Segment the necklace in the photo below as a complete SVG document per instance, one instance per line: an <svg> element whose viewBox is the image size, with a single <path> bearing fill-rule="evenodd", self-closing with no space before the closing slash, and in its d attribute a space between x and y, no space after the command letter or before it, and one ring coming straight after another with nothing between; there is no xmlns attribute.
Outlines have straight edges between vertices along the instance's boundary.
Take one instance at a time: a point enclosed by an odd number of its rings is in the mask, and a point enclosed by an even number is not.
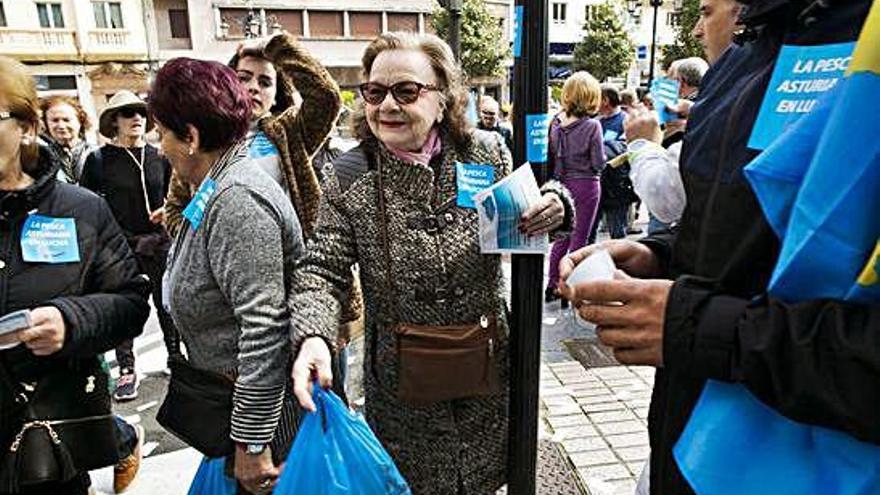
<svg viewBox="0 0 880 495"><path fill-rule="evenodd" d="M140 160L138 160L134 154L126 147L122 145L122 148L134 162L139 172L143 195L144 195L145 206L148 217L152 214L149 201L145 180L145 172L144 168L145 162L145 154L146 146L140 147Z"/></svg>

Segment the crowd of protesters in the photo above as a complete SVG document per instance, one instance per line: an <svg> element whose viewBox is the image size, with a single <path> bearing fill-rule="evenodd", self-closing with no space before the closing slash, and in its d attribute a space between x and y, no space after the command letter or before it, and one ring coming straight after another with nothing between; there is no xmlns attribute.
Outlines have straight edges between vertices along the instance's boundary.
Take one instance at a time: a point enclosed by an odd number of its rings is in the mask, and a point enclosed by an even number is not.
<svg viewBox="0 0 880 495"><path fill-rule="evenodd" d="M495 98L481 97L478 122L468 121L465 79L447 44L432 34L386 33L369 43L362 57L361 97L349 123L359 145L340 155L327 147L342 106L339 89L326 68L288 33L237 49L228 64L185 58L169 60L157 73L146 101L128 90L113 95L99 117L100 148L86 142L90 119L75 98L55 96L40 101L23 65L0 56L0 241L7 247L0 265L0 313L28 310L19 330L0 334L0 494L88 494L90 469L114 465L116 492L124 491L138 472L143 431L112 414L111 400L133 400L138 388L132 339L144 330L151 295L168 351L169 391L158 417L161 424L209 457L222 457L239 493L270 494L282 471L304 412L316 410L311 387L331 388L345 399L346 348L354 325L363 326L365 418L415 494L493 494L507 482L510 321L500 255L481 255L477 211L458 203L458 172L463 163L490 167L494 182L513 172L513 135ZM583 70L566 79L549 131L549 181L541 185L540 199L518 219L522 234L552 238L545 301L572 304L622 363L658 367L649 423L652 452L643 480L653 494L693 493L672 452L707 379L742 383L769 406L798 421L834 428L865 441L878 443L877 306L832 301L783 302L766 294L779 246L740 172L758 153L745 145L782 39L829 44L855 40L872 1L817 11L807 1L702 0L695 34L706 56L674 61L666 75L679 83L679 102L664 109L676 117L660 126L651 96L602 84ZM598 249L607 250L622 273L617 279L569 286L564 282L575 266ZM632 206L643 202L650 217L647 238L627 240ZM120 372L114 388L102 355L114 348ZM833 392L819 376L830 366L841 379ZM595 243L602 221L613 240ZM144 140L151 129L159 138L155 147Z"/></svg>

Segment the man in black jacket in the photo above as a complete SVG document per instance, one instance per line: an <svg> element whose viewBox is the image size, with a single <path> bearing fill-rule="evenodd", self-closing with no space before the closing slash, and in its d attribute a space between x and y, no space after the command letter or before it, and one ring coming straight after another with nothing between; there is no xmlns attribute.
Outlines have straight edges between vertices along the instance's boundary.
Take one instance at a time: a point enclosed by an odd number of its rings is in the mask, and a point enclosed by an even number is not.
<svg viewBox="0 0 880 495"><path fill-rule="evenodd" d="M792 420L841 430L861 440L880 444L880 310L880 306L825 300L788 304L765 294L779 251L779 240L769 226L741 170L759 153L746 146L781 45L822 45L856 40L871 0L828 3L803 0L753 0L743 17L749 42L728 49L706 75L699 100L691 111L680 164L688 202L677 231L650 236L641 242L611 241L600 246L610 250L619 269L636 278L580 285L563 291L572 301L620 301L624 304L610 306L579 304L582 318L596 323L601 340L615 348L616 359L626 364L644 364L658 366L649 418L652 494L693 493L674 462L672 451L708 378L742 384L763 402ZM562 278L593 249L587 248L563 260Z"/></svg>

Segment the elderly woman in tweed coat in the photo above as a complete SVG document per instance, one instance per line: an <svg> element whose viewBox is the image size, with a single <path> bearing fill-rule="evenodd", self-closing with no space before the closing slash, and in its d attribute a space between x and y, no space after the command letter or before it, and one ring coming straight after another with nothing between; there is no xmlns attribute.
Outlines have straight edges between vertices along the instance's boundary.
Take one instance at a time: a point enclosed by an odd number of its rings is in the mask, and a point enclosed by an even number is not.
<svg viewBox="0 0 880 495"><path fill-rule="evenodd" d="M295 273L291 305L293 341L299 353L293 368L295 394L306 409L314 409L306 387L314 372L326 387L331 378L327 366L332 331L353 263L359 263L366 305L365 412L370 424L417 495L492 494L506 482L508 394L508 328L500 256L480 254L476 211L456 204L456 163L491 164L496 181L511 171L511 156L499 135L472 129L464 117L466 101L460 74L448 45L434 35L387 33L370 43L362 59L366 82L361 88L365 106L353 123L362 145L341 156L327 170L318 226ZM401 398L402 372L397 334L391 328L404 322L441 328L483 321L488 317L497 322L497 340L490 340L485 352L494 357L501 384L494 392L474 396L414 403ZM519 227L527 235L540 235L570 225L572 206L564 187L552 182L544 187L541 201L525 213ZM478 381L481 376L469 376L461 381Z"/></svg>

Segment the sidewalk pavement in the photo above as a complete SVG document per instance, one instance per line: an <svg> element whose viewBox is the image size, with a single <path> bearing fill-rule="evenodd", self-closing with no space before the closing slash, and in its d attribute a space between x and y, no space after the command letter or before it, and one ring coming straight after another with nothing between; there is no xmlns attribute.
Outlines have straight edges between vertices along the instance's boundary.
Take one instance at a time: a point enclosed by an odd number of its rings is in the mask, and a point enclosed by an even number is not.
<svg viewBox="0 0 880 495"><path fill-rule="evenodd" d="M630 495L634 493L637 481L650 452L647 433L647 418L654 373L654 368L617 366L585 369L583 365L575 360L555 363L541 364L541 419L552 431L552 440L561 444L570 464L575 469L580 482L589 495Z"/></svg>

